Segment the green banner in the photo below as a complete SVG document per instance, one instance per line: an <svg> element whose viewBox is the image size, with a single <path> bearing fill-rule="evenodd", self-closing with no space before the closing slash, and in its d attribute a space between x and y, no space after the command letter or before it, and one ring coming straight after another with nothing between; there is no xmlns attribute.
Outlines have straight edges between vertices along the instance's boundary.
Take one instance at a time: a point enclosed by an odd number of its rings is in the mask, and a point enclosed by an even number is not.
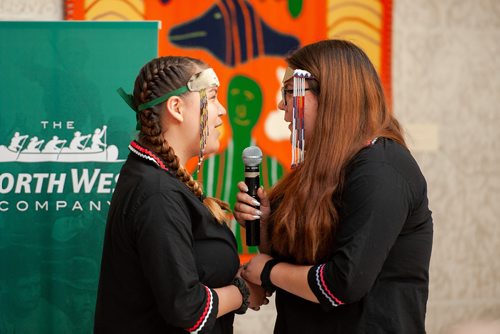
<svg viewBox="0 0 500 334"><path fill-rule="evenodd" d="M158 22L0 22L0 174L0 333L91 333L92 329L104 227L111 197L122 163L128 154L128 143L135 133L135 116L115 91L120 87L130 90L141 66L157 55Z"/></svg>

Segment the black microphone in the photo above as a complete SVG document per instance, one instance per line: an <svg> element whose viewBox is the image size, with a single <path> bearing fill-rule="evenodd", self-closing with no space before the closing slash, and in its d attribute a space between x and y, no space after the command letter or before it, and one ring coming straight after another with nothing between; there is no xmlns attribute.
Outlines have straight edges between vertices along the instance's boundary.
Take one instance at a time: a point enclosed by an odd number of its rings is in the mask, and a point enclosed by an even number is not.
<svg viewBox="0 0 500 334"><path fill-rule="evenodd" d="M258 201L257 191L260 186L259 173L260 175L259 167L262 160L262 152L258 146L250 146L243 150L242 156L245 166L245 183L248 188L248 194L253 198ZM246 234L246 246L258 246L260 243L260 218L255 220L245 222ZM260 209L260 205L255 208Z"/></svg>

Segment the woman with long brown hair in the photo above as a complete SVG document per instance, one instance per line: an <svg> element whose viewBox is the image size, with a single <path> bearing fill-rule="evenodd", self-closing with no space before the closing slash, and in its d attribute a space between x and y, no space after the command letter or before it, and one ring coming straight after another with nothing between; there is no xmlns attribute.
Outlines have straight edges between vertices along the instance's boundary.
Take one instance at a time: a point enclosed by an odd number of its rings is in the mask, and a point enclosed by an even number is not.
<svg viewBox="0 0 500 334"><path fill-rule="evenodd" d="M129 144L130 153L122 169L112 198L106 226L95 318L95 333L231 333L235 313L244 313L248 307L257 308L265 301L264 290L260 287L246 282L238 275L239 261L235 237L226 223L228 204L217 199L205 197L199 184L184 167L188 160L197 156L201 165L204 155L215 153L219 147L219 128L226 111L217 98L219 83L216 73L203 62L191 57L157 57L144 65L136 79L133 95L128 95L121 89L119 93L136 113L138 138Z"/></svg>
<svg viewBox="0 0 500 334"><path fill-rule="evenodd" d="M276 298L277 316L274 333L424 333L428 283L428 271L432 245L433 225L428 203L426 181L406 146L400 126L387 106L378 75L365 53L352 43L341 40L326 40L303 47L287 58L290 73L300 70L310 74L304 81L304 159L271 190L269 197L263 189L259 189L260 209L256 209L244 183L240 183L234 214L239 223L261 217L261 252L248 263L242 273L244 278L269 290L277 290ZM294 115L293 80L285 74L282 100L278 107L285 111L285 121L295 124Z"/></svg>

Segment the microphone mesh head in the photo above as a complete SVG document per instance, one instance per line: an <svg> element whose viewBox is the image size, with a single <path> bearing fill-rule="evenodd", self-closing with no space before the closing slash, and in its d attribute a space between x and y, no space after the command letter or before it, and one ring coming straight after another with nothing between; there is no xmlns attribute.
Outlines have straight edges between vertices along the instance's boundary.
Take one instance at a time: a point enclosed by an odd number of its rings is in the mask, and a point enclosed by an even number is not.
<svg viewBox="0 0 500 334"><path fill-rule="evenodd" d="M242 158L244 162L245 166L256 166L260 164L262 160L262 152L259 147L255 146L251 146L244 149L242 154Z"/></svg>

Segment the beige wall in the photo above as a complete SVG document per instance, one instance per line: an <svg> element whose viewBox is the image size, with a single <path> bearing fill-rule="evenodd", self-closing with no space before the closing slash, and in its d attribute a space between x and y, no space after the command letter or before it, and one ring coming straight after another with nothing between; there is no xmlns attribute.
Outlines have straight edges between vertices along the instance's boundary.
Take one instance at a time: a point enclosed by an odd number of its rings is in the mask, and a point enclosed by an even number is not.
<svg viewBox="0 0 500 334"><path fill-rule="evenodd" d="M409 141L428 181L430 204L434 213L435 225L434 249L431 264L431 285L427 322L428 334L444 334L453 323L479 318L500 319L500 78L500 0L394 0L393 65L393 96L395 112L408 132ZM33 20L60 20L62 13L61 0L0 0L0 19ZM235 333L271 333L275 314L271 305L258 312L249 311L249 315L237 316Z"/></svg>
<svg viewBox="0 0 500 334"><path fill-rule="evenodd" d="M500 0L394 0L393 69L394 109L403 124L410 127L417 123L426 123L438 132L435 139L428 142L439 142L437 147L426 149L424 144L415 155L428 181L430 203L435 222L434 246L431 263L431 279L427 323L428 333L441 334L451 323L478 318L500 318L500 85ZM414 137L421 138L426 136L415 132Z"/></svg>
<svg viewBox="0 0 500 334"><path fill-rule="evenodd" d="M41 21L62 19L63 13L63 0L0 0L0 20L34 20Z"/></svg>

